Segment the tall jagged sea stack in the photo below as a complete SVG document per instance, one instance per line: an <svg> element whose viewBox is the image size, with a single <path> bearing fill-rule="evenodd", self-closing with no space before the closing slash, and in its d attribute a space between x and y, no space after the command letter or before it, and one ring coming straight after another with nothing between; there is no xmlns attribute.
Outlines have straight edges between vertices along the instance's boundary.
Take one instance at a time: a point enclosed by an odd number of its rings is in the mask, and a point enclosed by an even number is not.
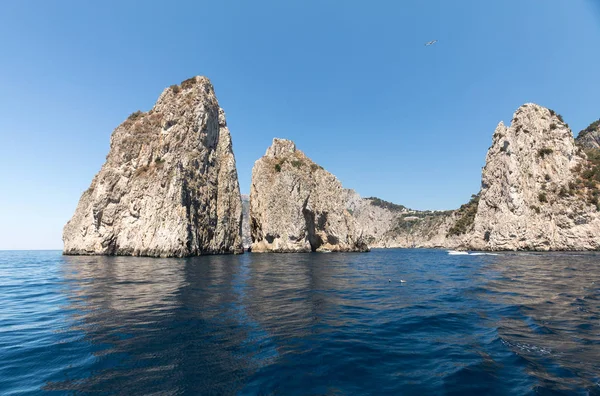
<svg viewBox="0 0 600 396"><path fill-rule="evenodd" d="M261 252L364 251L368 248L354 219L346 208L343 188L337 178L312 161L297 149L292 141L281 139L274 139L266 154L255 163L252 173L252 180L250 198L250 225L252 237L252 252Z"/></svg>
<svg viewBox="0 0 600 396"><path fill-rule="evenodd" d="M212 84L206 77L194 77L164 90L151 110L147 113L135 112L112 133L109 155L100 171L94 178L88 190L83 193L74 215L63 229L64 254L87 254L180 257L205 254L237 253L242 251L241 236L241 219L242 207L231 138L223 111L219 106Z"/></svg>
<svg viewBox="0 0 600 396"><path fill-rule="evenodd" d="M482 186L469 247L473 249L492 250L595 250L600 248L600 215L597 198L598 188L596 180L586 180L591 164L583 150L576 145L571 131L558 114L551 110L534 104L525 104L515 112L510 128L500 122L493 136L493 142L488 152L482 175Z"/></svg>

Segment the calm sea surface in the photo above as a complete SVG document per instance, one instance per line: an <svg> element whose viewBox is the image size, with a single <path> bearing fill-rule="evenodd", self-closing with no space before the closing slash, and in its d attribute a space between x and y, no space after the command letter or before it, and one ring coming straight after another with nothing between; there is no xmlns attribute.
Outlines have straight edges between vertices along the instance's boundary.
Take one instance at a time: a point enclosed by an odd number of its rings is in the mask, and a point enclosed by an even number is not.
<svg viewBox="0 0 600 396"><path fill-rule="evenodd" d="M600 394L600 255L566 253L457 256L436 250L375 250L367 254L253 254L176 259L105 257L62 257L59 251L0 252L0 395L21 394L267 394L336 395L359 394Z"/></svg>

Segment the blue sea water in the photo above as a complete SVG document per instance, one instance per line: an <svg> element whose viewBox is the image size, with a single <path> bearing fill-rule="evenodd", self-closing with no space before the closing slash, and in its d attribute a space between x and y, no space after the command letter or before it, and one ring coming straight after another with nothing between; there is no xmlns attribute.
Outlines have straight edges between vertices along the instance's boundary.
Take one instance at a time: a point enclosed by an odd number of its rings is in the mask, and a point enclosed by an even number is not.
<svg viewBox="0 0 600 396"><path fill-rule="evenodd" d="M59 251L0 252L0 395L33 394L240 394L329 395L470 394L600 394L600 255L575 253L507 253L494 256L452 256L441 250L375 250L367 254L253 254L175 259L62 256Z"/></svg>

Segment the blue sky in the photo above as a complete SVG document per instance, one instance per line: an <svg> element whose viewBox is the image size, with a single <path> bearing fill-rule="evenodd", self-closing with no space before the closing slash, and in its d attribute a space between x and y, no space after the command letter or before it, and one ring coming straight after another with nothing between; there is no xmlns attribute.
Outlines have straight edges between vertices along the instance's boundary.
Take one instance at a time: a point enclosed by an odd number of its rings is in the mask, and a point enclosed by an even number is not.
<svg viewBox="0 0 600 396"><path fill-rule="evenodd" d="M481 170L494 128L501 119L509 123L512 113L523 103L534 102L560 112L576 132L600 117L600 0L452 0L356 1L352 0L252 1L30 1L6 0L0 6L0 186L0 249L62 249L61 229L72 214L80 197L104 162L112 130L136 109L149 110L163 89L196 74L211 78L231 129L242 193L248 193L252 166L276 137L293 139L301 150L363 196L375 196L418 209L448 209L457 207L479 190ZM425 41L440 40L435 46L424 47Z"/></svg>

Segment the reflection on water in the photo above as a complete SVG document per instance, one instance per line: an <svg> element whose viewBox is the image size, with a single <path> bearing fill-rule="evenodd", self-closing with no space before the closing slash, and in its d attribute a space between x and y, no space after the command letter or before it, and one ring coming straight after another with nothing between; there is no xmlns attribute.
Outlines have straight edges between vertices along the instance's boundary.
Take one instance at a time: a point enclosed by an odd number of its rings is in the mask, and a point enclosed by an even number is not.
<svg viewBox="0 0 600 396"><path fill-rule="evenodd" d="M536 376L543 387L567 390L582 386L600 393L600 270L600 254L555 253L551 254L523 254L508 256L494 265L501 275L489 283L481 294L497 305L498 311L505 315L498 323L498 331L503 343L512 351L527 362L529 374Z"/></svg>
<svg viewBox="0 0 600 396"><path fill-rule="evenodd" d="M142 258L104 257L81 257L65 256L64 277L66 281L73 281L77 288L69 290L72 302L95 307L89 314L106 314L131 318L136 315L145 316L153 316L158 311L175 309L179 303L175 295L184 285L183 262L164 260L149 260Z"/></svg>
<svg viewBox="0 0 600 396"><path fill-rule="evenodd" d="M393 394L432 393L461 394L600 393L600 256L596 254L503 254L498 256L450 256L442 250L376 250L368 254L254 254L176 259L62 256L58 253L0 253L1 315L6 326L0 326L0 392L96 392L150 394Z"/></svg>

